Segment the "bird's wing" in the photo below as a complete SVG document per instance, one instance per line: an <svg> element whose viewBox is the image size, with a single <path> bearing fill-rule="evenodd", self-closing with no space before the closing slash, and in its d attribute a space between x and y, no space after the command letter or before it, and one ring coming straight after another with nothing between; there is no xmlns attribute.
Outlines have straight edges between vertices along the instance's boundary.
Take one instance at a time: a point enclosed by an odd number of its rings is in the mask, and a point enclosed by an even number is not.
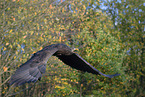
<svg viewBox="0 0 145 97"><path fill-rule="evenodd" d="M78 69L76 70L81 70L82 71L91 73L96 74L100 74L106 77L112 78L112 77L120 75L121 74L117 74L117 73L113 75L107 75L102 73L95 68L82 58L82 57L75 53L74 53L70 55L66 55L56 56L66 64L72 67L73 68Z"/></svg>
<svg viewBox="0 0 145 97"><path fill-rule="evenodd" d="M21 85L25 83L36 82L40 77L41 79L42 74L45 73L46 69L46 65L48 58L52 56L57 50L58 49L55 49L51 50L48 51L44 50L39 51L32 56L28 61L20 66L21 67L17 69L14 75L12 75L11 79L9 81L10 85L14 84L16 86Z"/></svg>

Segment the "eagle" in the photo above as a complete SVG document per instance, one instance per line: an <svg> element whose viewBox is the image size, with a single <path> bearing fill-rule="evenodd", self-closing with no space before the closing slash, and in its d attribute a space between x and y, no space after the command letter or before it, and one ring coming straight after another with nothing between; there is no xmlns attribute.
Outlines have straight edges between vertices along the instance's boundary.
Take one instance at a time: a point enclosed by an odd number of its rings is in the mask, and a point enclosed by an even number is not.
<svg viewBox="0 0 145 97"><path fill-rule="evenodd" d="M112 75L108 75L104 74L99 71L94 67L91 65L80 56L76 53L72 51L72 49L68 46L64 44L53 44L45 47L41 50L33 54L31 58L26 62L19 67L11 77L9 81L10 86L11 85L18 86L26 83L35 82L40 79L45 72L46 70L46 65L48 60L51 56L55 56L67 65L69 65L71 67L81 71L90 73L98 75L99 74L109 78L112 78L116 76L117 76L121 75L117 73Z"/></svg>

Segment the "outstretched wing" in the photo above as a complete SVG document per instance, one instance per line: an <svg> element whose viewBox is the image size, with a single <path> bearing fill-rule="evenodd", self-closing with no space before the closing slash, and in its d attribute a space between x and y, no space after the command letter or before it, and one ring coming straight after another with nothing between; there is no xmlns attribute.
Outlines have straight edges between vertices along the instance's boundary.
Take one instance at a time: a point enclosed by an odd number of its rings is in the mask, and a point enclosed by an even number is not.
<svg viewBox="0 0 145 97"><path fill-rule="evenodd" d="M72 67L73 68L78 69L76 70L81 70L82 71L91 73L96 74L100 74L106 77L112 78L112 77L120 75L121 74L117 74L117 73L113 75L107 75L102 73L95 68L82 58L82 57L75 53L74 53L70 55L62 55L56 56L66 64Z"/></svg>
<svg viewBox="0 0 145 97"><path fill-rule="evenodd" d="M20 66L21 67L17 69L14 75L12 75L11 79L9 81L10 85L14 84L16 86L21 85L25 83L36 82L40 77L41 79L42 74L45 73L46 69L46 65L48 58L52 56L57 50L58 49L53 49L49 50L43 50L39 51L32 56L28 61Z"/></svg>

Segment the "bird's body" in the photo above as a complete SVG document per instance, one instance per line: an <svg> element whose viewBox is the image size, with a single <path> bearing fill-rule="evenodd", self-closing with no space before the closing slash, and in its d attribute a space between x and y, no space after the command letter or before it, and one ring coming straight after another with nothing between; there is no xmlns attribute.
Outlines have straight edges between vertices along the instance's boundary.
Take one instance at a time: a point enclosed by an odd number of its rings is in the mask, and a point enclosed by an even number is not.
<svg viewBox="0 0 145 97"><path fill-rule="evenodd" d="M48 60L51 56L55 56L59 58L61 61L75 69L94 74L100 74L106 77L112 78L112 77L120 75L121 74L107 75L106 75L102 73L95 68L86 61L81 57L77 54L73 52L72 52L71 48L64 44L53 44L45 47L41 50L33 54L33 56L25 63L20 66L16 71L14 75L12 75L11 79L9 81L10 85L13 84L16 86L24 84L24 83L35 82L40 78L41 78L43 73L45 73L46 69L46 65Z"/></svg>

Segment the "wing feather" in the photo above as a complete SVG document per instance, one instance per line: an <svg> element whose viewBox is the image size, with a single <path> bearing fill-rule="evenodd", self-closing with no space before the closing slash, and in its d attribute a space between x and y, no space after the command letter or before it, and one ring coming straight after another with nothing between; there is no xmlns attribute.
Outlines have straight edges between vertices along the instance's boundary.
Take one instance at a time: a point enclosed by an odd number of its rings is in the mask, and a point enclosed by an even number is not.
<svg viewBox="0 0 145 97"><path fill-rule="evenodd" d="M64 55L56 56L66 64L72 67L73 68L77 69L78 70L85 71L83 72L88 72L94 74L98 74L102 75L106 77L112 78L112 77L120 75L120 74L117 73L113 75L107 75L102 73L94 67L91 65L80 56L78 54L74 53L70 55Z"/></svg>
<svg viewBox="0 0 145 97"><path fill-rule="evenodd" d="M43 50L39 51L32 56L28 61L20 66L21 67L17 69L14 75L12 75L11 79L9 81L10 85L14 84L16 86L21 85L25 83L35 82L41 77L44 72L45 74L46 69L46 65L48 58L52 56L52 55L58 50L54 48L54 49L47 50Z"/></svg>

